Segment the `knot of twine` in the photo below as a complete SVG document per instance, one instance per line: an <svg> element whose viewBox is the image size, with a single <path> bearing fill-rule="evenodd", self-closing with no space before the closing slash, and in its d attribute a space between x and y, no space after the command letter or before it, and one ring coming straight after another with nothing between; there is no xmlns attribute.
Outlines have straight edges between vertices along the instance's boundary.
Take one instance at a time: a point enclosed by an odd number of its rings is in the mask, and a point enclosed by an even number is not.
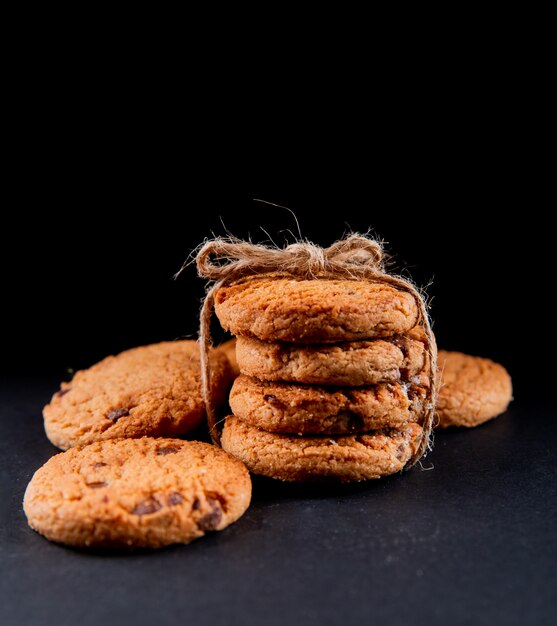
<svg viewBox="0 0 557 626"><path fill-rule="evenodd" d="M326 249L309 242L292 244L280 249L233 239L218 238L207 242L200 248L196 258L197 269L200 276L212 280L226 279L230 282L249 275L281 272L285 274L308 279L321 277L352 278L364 278L384 273L383 259L384 255L382 247L378 242L361 235L354 234L333 244Z"/></svg>
<svg viewBox="0 0 557 626"><path fill-rule="evenodd" d="M207 241L199 248L195 260L199 276L215 282L209 287L201 309L199 338L201 346L201 367L202 389L211 437L216 444L221 443L216 414L212 399L209 351L212 346L210 325L216 291L222 287L250 276L267 274L288 276L305 279L342 279L369 280L390 284L398 289L412 294L418 307L421 323L425 329L431 372L431 381L424 404L423 437L407 467L414 465L431 446L431 436L437 392L437 350L425 302L420 292L408 279L386 273L384 266L384 253L381 243L360 234L352 234L324 248L309 242L299 242L280 248L257 244L233 238L218 238Z"/></svg>

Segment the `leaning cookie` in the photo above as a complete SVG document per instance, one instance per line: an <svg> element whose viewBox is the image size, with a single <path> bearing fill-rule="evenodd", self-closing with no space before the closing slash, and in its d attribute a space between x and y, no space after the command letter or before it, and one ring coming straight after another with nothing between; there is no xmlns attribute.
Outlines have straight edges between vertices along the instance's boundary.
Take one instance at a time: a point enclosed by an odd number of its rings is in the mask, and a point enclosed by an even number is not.
<svg viewBox="0 0 557 626"><path fill-rule="evenodd" d="M50 540L74 546L113 548L155 548L176 543L187 543L210 531L221 530L239 518L249 506L251 494L251 481L244 465L219 448L201 442L172 439L141 438L99 442L56 455L35 473L25 492L24 509L31 527Z"/></svg>
<svg viewBox="0 0 557 626"><path fill-rule="evenodd" d="M420 339L403 336L367 341L357 341L329 344L295 344L280 342L266 342L253 338L238 336L236 348L238 365L241 373L265 380L348 386L359 386L410 379L424 369L426 360L425 339L422 329L415 331L416 336L421 335Z"/></svg>
<svg viewBox="0 0 557 626"><path fill-rule="evenodd" d="M236 335L243 335L267 341L280 341L304 343L322 343L357 340L389 336L406 332L415 326L418 318L417 303L412 295L384 283L358 280L309 280L275 277L266 275L249 278L235 284L218 289L215 295L215 312L224 328Z"/></svg>
<svg viewBox="0 0 557 626"><path fill-rule="evenodd" d="M417 422L422 417L426 390L421 386L398 383L387 383L361 388L335 388L262 381L241 374L233 384L229 401L234 414L250 425L260 429L278 433L311 434L337 434L360 433L387 427L400 427L410 422Z"/></svg>
<svg viewBox="0 0 557 626"><path fill-rule="evenodd" d="M270 433L253 427L233 415L226 419L221 441L223 449L243 461L251 472L286 481L302 482L327 480L341 482L353 482L374 479L401 471L414 454L423 436L423 430L418 424L409 424L401 428L353 436L325 437L300 437Z"/></svg>
<svg viewBox="0 0 557 626"><path fill-rule="evenodd" d="M125 437L160 436L170 437L186 434L199 424L205 413L201 390L199 348L196 341L174 341L139 347L107 358L88 369L77 372L72 381L63 385L43 411L46 434L52 443L62 449L108 439ZM211 355L212 375L211 379L213 399L216 404L223 403L232 376L228 358L215 350Z"/></svg>
<svg viewBox="0 0 557 626"><path fill-rule="evenodd" d="M440 428L455 426L473 427L488 421L504 412L512 399L512 381L504 367L488 359L468 355L458 352L450 352L442 350L439 353L438 369L441 376L441 383L436 408L436 417Z"/></svg>

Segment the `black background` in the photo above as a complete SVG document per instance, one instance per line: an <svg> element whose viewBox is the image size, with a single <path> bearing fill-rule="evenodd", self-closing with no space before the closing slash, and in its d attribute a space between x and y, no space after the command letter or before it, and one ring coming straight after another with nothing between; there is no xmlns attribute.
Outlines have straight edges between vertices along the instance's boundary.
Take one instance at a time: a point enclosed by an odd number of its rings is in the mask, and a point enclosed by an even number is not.
<svg viewBox="0 0 557 626"><path fill-rule="evenodd" d="M319 107L302 110L291 102L277 102L278 113L266 115L255 98L249 129L222 104L202 120L166 92L152 109L139 98L122 103L109 91L86 90L78 79L73 97L50 104L51 84L45 84L40 107L33 98L22 101L23 117L7 171L13 194L2 219L3 292L2 389L2 609L5 624L263 623L343 624L361 622L451 624L550 624L554 614L555 437L548 375L553 337L551 240L546 220L548 167L531 140L537 131L535 114L515 125L518 112L504 103L460 98L460 108L448 97L425 114L426 105L393 103L392 115L321 120ZM86 554L49 544L27 528L20 501L32 472L56 451L43 435L40 411L61 379L109 354L143 343L197 335L197 316L204 287L191 266L175 281L173 276L196 245L213 232L245 236L282 242L298 229L289 211L253 202L254 197L287 206L296 213L303 236L326 246L348 230L372 231L385 240L397 267L428 288L439 346L490 357L506 365L513 377L516 399L508 414L474 431L442 434L421 470L361 487L326 491L256 480L253 504L243 519L228 530L188 546L133 556Z"/></svg>

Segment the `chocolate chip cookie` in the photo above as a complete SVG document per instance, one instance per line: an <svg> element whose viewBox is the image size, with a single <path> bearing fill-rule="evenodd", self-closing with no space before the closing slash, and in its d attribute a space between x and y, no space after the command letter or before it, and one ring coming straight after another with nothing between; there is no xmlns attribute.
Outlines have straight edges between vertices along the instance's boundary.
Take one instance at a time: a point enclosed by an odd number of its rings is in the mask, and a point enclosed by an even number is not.
<svg viewBox="0 0 557 626"><path fill-rule="evenodd" d="M229 400L233 414L256 428L278 433L313 434L335 434L360 433L387 427L400 427L410 422L416 422L422 417L425 392L424 386L404 383L384 383L369 387L353 388L339 388L264 381L241 375L234 381Z"/></svg>
<svg viewBox="0 0 557 626"><path fill-rule="evenodd" d="M25 492L24 509L31 527L50 540L74 546L111 548L155 548L176 543L187 543L210 531L221 530L239 518L249 506L251 494L251 481L244 465L217 447L199 442L145 437L141 439L123 439L98 442L56 455L35 473Z"/></svg>
<svg viewBox="0 0 557 626"><path fill-rule="evenodd" d="M223 448L245 463L249 470L255 473L286 481L314 481L327 480L346 482L374 479L401 471L416 451L423 435L423 429L417 424L411 423L399 429L372 432L365 434L330 437L300 437L267 432L254 427L234 416L226 418L221 441Z"/></svg>
<svg viewBox="0 0 557 626"><path fill-rule="evenodd" d="M241 373L264 380L347 386L359 386L385 382L393 382L410 379L425 368L426 354L423 329L418 328L407 335L374 340L346 342L331 344L296 344L280 342L266 342L248 337L238 337L236 347L238 367Z"/></svg>
<svg viewBox="0 0 557 626"><path fill-rule="evenodd" d="M71 382L63 384L43 411L46 434L52 443L62 449L108 439L125 437L164 436L171 437L186 434L199 424L204 415L204 404L201 393L199 347L196 341L174 341L135 348L107 358L88 369L77 372ZM223 402L232 377L230 365L225 354L213 351L211 355L212 380L212 394L217 405Z"/></svg>
<svg viewBox="0 0 557 626"><path fill-rule="evenodd" d="M509 375L503 366L488 359L467 355L462 353L439 350L438 366L441 383L436 408L436 417L441 428L452 426L474 427L499 415L506 410L512 398L512 383Z"/></svg>
<svg viewBox="0 0 557 626"><path fill-rule="evenodd" d="M266 341L281 341L303 343L324 343L367 339L405 333L417 325L418 309L414 296L384 283L358 280L310 280L265 276L256 276L219 289L215 295L215 312L223 327L234 334L257 338Z"/></svg>

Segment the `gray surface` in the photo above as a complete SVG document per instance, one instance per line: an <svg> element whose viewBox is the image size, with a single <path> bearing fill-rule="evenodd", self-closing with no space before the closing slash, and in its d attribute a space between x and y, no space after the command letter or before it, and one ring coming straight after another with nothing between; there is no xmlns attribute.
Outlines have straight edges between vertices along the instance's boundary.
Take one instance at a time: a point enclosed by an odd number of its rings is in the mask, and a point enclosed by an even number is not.
<svg viewBox="0 0 557 626"><path fill-rule="evenodd" d="M159 552L130 555L89 554L50 544L28 528L20 505L24 489L34 470L56 451L44 437L39 410L57 384L54 379L13 379L2 382L0 425L1 493L1 572L0 623L7 625L55 624L75 626L129 624L136 626L159 624L342 624L365 623L398 624L552 624L556 607L555 470L557 459L553 408L514 406L506 416L473 431L438 434L435 450L424 463L429 472L416 468L404 475L354 488L319 490L279 484L261 479L256 480L252 507L233 527L186 546L173 547Z"/></svg>

